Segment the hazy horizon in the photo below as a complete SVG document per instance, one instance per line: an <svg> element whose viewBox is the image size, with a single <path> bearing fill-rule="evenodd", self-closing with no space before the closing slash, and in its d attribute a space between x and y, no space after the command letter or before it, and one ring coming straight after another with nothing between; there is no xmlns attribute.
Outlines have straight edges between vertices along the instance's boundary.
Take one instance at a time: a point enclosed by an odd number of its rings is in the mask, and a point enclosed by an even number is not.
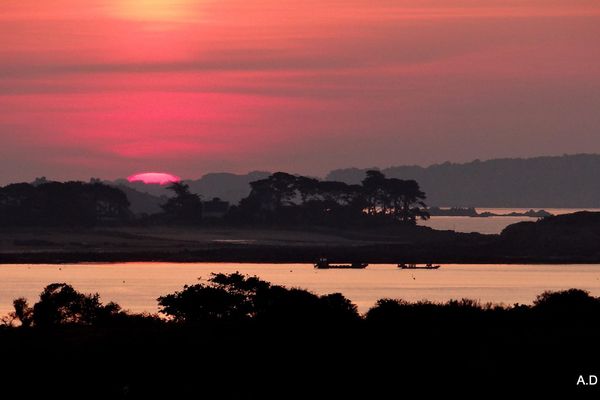
<svg viewBox="0 0 600 400"><path fill-rule="evenodd" d="M600 156L600 153L575 153L573 154L549 155L540 155L529 157L501 157L486 159L473 159L462 162L457 162L448 160L426 164L404 164L400 163L396 164L383 166L373 165L363 167L354 165L340 166L327 171L320 175L306 174L296 171L287 171L279 169L275 169L270 171L257 169L250 169L246 171L205 171L193 176L180 176L175 173L172 174L183 181L197 180L207 175L216 174L232 174L241 176L256 173L266 173L283 172L300 175L309 176L320 179L325 179L328 174L336 170L357 169L367 169L371 168L381 170L398 167L411 167L426 168L448 164L462 165L477 162L483 162L503 160L527 160L545 158L553 158L583 156ZM109 177L102 176L97 174L78 178L67 176L61 179L53 176L42 174L38 174L28 179L18 180L0 181L0 186L12 183L25 182L32 182L38 178L45 178L52 181L66 182L67 181L88 181L91 179L100 179L106 181L126 180L137 174L155 173L171 175L172 171L138 171L133 173L125 173L120 175Z"/></svg>

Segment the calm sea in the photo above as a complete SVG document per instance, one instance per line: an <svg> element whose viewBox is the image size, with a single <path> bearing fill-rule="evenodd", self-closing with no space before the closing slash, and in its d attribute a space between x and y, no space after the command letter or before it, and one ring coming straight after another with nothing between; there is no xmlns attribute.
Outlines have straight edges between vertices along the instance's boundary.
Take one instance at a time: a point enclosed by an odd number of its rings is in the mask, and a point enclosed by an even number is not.
<svg viewBox="0 0 600 400"><path fill-rule="evenodd" d="M429 220L419 222L420 225L426 226L440 230L453 230L459 232L476 232L488 234L498 234L507 226L518 222L527 221L536 221L538 218L524 217L433 217ZM527 208L477 208L477 213L490 212L496 214L509 214L513 212L522 213L531 210ZM588 211L600 211L600 209L582 209L550 208L542 208L551 214L558 215L587 210ZM534 210L541 210L537 208Z"/></svg>
<svg viewBox="0 0 600 400"><path fill-rule="evenodd" d="M184 284L191 284L207 279L212 272L232 272L239 271L245 274L258 276L273 283L308 289L318 294L341 292L356 304L361 312L366 312L379 298L400 298L412 301L422 300L443 301L450 299L470 298L486 302L510 304L517 303L531 303L542 291L575 288L587 289L595 296L600 295L600 265L444 265L438 270L400 270L394 265L371 265L363 270L316 270L309 264L267 264L193 263L189 264L167 263L116 263L110 264L38 265L0 265L0 315L4 315L11 310L11 303L14 298L24 296L34 303L45 285L54 282L66 282L85 293L99 293L103 302L114 301L132 312L155 312L157 308L156 297L182 289Z"/></svg>

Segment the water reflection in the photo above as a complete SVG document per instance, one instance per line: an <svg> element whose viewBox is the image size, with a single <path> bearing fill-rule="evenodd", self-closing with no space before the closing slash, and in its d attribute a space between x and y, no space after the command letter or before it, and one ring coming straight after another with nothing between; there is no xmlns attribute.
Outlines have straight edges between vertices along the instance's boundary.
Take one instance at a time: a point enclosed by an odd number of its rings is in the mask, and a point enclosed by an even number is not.
<svg viewBox="0 0 600 400"><path fill-rule="evenodd" d="M467 233L476 232L486 234L497 234L501 233L503 229L512 224L524 221L536 221L536 218L524 217L487 217L483 218L479 217L453 216L435 216L426 221L418 221L419 225L427 226L437 230L450 230Z"/></svg>

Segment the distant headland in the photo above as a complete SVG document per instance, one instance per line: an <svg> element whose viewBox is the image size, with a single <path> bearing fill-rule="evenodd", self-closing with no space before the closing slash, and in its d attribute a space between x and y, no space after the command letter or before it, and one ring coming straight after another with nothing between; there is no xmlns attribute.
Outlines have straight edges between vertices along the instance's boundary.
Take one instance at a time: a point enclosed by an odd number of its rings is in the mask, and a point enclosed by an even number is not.
<svg viewBox="0 0 600 400"><path fill-rule="evenodd" d="M575 155L549 156L530 158L513 158L493 159L485 161L476 160L466 163L449 163L435 164L427 167L402 165L380 169L386 176L403 179L415 179L428 195L428 204L446 207L548 208L600 208L600 185L597 178L600 174L600 154L577 154ZM340 181L351 184L363 179L368 169L347 168L332 171L325 178L329 180Z"/></svg>
<svg viewBox="0 0 600 400"><path fill-rule="evenodd" d="M482 212L478 212L475 207L453 207L449 208L433 207L429 207L428 210L430 216L445 216L478 217L520 217L541 218L553 216L553 214L545 210L535 210L531 209L524 212L515 212L515 211L504 213L499 213L487 211Z"/></svg>

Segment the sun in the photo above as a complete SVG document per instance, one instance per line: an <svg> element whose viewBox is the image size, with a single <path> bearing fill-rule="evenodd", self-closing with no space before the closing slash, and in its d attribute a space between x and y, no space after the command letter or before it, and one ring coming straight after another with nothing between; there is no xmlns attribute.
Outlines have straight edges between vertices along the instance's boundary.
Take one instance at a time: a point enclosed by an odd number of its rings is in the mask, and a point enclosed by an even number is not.
<svg viewBox="0 0 600 400"><path fill-rule="evenodd" d="M140 173L129 176L127 179L130 182L142 182L146 184L151 184L166 185L175 182L179 182L182 180L177 176L167 173L151 172L146 173Z"/></svg>
<svg viewBox="0 0 600 400"><path fill-rule="evenodd" d="M193 11L195 0L118 0L114 2L114 11L117 16L125 19L145 21L162 21L175 22L187 19Z"/></svg>

